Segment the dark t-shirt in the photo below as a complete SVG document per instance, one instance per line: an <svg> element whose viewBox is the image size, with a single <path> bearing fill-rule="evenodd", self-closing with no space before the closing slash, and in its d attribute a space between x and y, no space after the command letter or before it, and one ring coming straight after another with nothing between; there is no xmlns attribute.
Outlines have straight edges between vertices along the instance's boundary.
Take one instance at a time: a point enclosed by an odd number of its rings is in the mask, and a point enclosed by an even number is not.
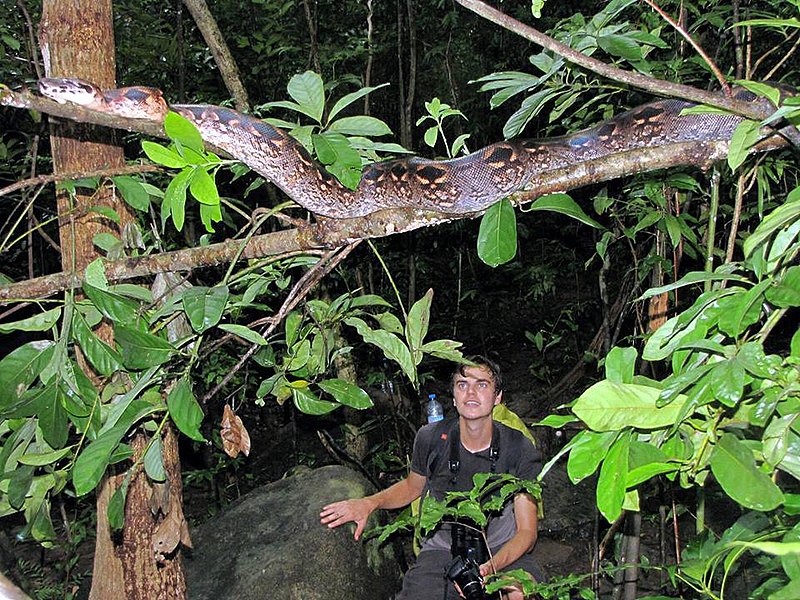
<svg viewBox="0 0 800 600"><path fill-rule="evenodd" d="M447 421L423 426L418 432L415 440L411 467L412 471L427 478L428 482L427 488L435 499L441 500L448 491L465 491L473 488L473 476L477 473L492 472L491 448L472 454L461 445L459 454L460 466L456 474L454 484L450 465L452 433L459 424L456 418ZM541 453L523 433L496 421L494 431L499 439L491 443L498 450L493 472L510 474L519 478L533 480L542 469ZM487 530L488 547L495 549L507 542L516 532L516 523L514 518L513 503L509 502L503 512L490 520ZM450 530L445 524L423 543L423 549L450 549Z"/></svg>

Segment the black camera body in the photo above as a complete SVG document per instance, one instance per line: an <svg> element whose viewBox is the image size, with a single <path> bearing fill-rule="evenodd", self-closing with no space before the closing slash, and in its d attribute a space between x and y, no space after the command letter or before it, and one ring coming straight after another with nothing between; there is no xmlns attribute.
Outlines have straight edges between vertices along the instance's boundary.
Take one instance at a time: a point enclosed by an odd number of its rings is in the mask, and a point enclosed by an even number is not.
<svg viewBox="0 0 800 600"><path fill-rule="evenodd" d="M479 571L479 565L470 557L464 558L458 554L449 564L445 570L445 577L451 582L458 585L462 593L467 600L483 600L485 597L483 580Z"/></svg>

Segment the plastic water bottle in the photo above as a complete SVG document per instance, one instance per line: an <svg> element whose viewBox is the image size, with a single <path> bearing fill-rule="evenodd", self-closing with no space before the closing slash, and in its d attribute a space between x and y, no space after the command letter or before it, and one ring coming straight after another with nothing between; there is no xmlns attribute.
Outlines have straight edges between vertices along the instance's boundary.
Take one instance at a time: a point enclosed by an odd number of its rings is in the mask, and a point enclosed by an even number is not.
<svg viewBox="0 0 800 600"><path fill-rule="evenodd" d="M444 419L443 408L441 403L437 401L436 394L429 394L429 399L426 405L427 423L434 423Z"/></svg>

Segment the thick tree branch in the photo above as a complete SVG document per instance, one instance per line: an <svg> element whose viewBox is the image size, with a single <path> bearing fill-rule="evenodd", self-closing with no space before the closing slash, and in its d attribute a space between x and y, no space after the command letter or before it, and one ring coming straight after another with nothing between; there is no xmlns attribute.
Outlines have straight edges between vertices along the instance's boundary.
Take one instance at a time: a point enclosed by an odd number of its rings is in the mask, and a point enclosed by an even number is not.
<svg viewBox="0 0 800 600"><path fill-rule="evenodd" d="M618 68L576 51L567 45L509 16L479 0L455 0L461 5L482 17L536 44L561 56L579 66L606 78L659 95L684 99L693 102L718 107L755 120L762 120L769 116L773 111L768 104L747 102L690 86L665 81L642 74Z"/></svg>
<svg viewBox="0 0 800 600"><path fill-rule="evenodd" d="M151 256L106 262L106 275L109 281L121 281L168 271L185 271L229 262L238 258L243 260L270 256L291 251L315 248L335 248L362 239L382 237L460 219L477 217L481 213L459 214L445 214L410 208L386 209L355 219L321 219L302 229L291 229L253 237L238 256L242 242L234 240L203 247L185 249ZM639 173L679 166L692 166L704 169L727 155L728 142L687 142L662 147L641 149L609 156L537 175L525 190L515 194L510 198L516 205L524 205L545 194L573 189ZM84 274L63 272L0 287L0 302L48 296L68 288L80 285ZM769 150L787 145L784 139L776 135L762 143L760 150Z"/></svg>

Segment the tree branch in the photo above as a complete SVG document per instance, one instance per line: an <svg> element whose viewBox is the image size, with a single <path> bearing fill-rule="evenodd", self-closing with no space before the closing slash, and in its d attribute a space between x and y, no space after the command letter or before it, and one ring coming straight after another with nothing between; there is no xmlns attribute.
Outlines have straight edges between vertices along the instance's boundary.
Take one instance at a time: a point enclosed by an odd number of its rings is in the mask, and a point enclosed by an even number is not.
<svg viewBox="0 0 800 600"><path fill-rule="evenodd" d="M246 89L242 82L239 70L227 44L205 0L182 0L191 14L212 54L217 65L226 87L234 102L236 109L242 112L250 112L250 105Z"/></svg>
<svg viewBox="0 0 800 600"><path fill-rule="evenodd" d="M670 82L618 68L581 53L545 34L509 16L479 0L455 0L461 5L482 17L540 46L557 54L579 66L603 77L662 96L672 97L729 110L733 113L756 120L763 120L774 111L768 104L748 102L690 86Z"/></svg>

